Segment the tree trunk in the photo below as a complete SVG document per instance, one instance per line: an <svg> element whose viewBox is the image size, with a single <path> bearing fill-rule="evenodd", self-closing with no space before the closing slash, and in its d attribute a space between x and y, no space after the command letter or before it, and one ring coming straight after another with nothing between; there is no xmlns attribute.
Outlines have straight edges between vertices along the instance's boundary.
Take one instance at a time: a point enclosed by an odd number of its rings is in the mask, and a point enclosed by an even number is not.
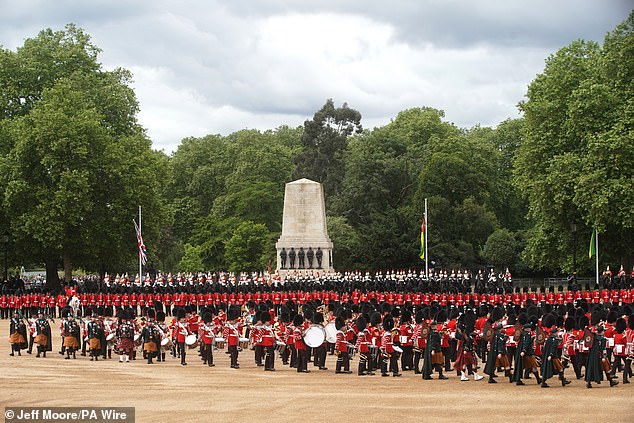
<svg viewBox="0 0 634 423"><path fill-rule="evenodd" d="M61 289L59 277L57 271L57 259L53 257L48 257L45 263L46 271L46 285L49 290L53 293L59 293Z"/></svg>
<svg viewBox="0 0 634 423"><path fill-rule="evenodd" d="M64 274L64 278L66 282L66 283L70 283L72 280L72 265L70 256L68 252L64 252L63 256Z"/></svg>

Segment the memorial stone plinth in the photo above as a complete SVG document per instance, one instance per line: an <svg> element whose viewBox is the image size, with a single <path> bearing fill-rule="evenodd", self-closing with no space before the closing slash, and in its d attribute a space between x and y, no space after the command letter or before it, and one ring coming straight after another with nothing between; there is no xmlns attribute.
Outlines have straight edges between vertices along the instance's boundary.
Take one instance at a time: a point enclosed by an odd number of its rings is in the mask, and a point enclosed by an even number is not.
<svg viewBox="0 0 634 423"><path fill-rule="evenodd" d="M307 179L301 179L286 184L282 226L282 233L276 245L277 255L277 268L280 273L287 273L296 270L305 270L332 271L332 253L333 245L327 233L324 192L320 183Z"/></svg>

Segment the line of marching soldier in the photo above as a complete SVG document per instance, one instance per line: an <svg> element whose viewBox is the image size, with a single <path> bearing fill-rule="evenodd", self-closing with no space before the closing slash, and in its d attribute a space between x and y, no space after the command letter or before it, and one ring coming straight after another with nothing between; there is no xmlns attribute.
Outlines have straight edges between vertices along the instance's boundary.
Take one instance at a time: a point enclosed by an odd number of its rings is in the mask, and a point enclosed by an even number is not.
<svg viewBox="0 0 634 423"><path fill-rule="evenodd" d="M287 365L301 373L310 372L309 363L321 371L327 371L326 358L328 353L336 355L335 373L349 375L353 356L358 355L357 375L401 376L401 371L411 371L425 380L446 380L453 370L461 381L488 379L488 383L497 383L501 375L517 386L533 378L543 388L549 387L548 381L556 376L563 387L571 383L563 373L570 368L577 379L583 379L589 388L607 378L610 386L616 386L619 373L627 385L632 375L634 317L630 304L590 304L580 300L566 305L536 304L529 301L526 307L510 304L455 307L436 304L417 306L407 303L401 307L375 302L322 304L319 300L301 305L289 301L280 307L270 302L253 303L241 308L237 306L203 307L199 318L196 307L178 308L170 325L166 324L164 312L151 309L141 318L136 318L132 309L122 310L115 321L108 311L93 308L87 320L76 318L68 307L63 310L60 330L63 341L61 353L68 359L76 358L76 351L88 349L91 359L110 358L112 349L119 354L119 362L135 360L137 346L151 364L154 357L163 362L168 351L185 365L188 350L198 347L203 364L214 367L214 353L227 347L231 368L240 369L238 357L252 349L256 366L263 366L265 371L275 371L276 355ZM40 356L51 350L51 330L48 318L39 311L37 319L24 319L16 309L11 319L10 330L11 356L35 343Z"/></svg>

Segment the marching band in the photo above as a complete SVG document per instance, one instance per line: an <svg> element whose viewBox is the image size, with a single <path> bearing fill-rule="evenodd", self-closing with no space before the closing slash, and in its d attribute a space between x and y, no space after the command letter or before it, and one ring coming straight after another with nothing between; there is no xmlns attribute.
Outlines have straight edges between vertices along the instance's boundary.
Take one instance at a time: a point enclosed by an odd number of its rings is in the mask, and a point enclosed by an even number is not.
<svg viewBox="0 0 634 423"><path fill-rule="evenodd" d="M167 324L163 309L147 308L140 318L132 308L120 308L116 321L104 307L88 307L85 321L66 306L61 311L60 333L63 339L60 354L66 354L65 360L74 359L82 344L89 349L90 360L111 359L113 348L121 363L135 360L138 351L151 364L165 361L166 351L186 365L187 352L197 349L203 365L214 367L214 353L226 349L232 369L240 369L239 356L252 350L256 365L274 372L276 356L299 373L309 373L308 363L325 372L328 351L337 356L335 374L351 374L351 359L358 355L358 376L371 376L379 369L382 376L400 377L406 370L421 375L423 380L446 380L453 369L460 381L483 380L479 368L488 378L488 383L498 383L498 372L515 385L524 385L534 378L538 386L549 388L548 380L556 376L564 387L571 383L563 373L570 367L578 380L583 379L588 388L606 379L611 387L617 385L620 373L624 384L628 384L632 374L634 319L632 305L625 303L592 304L583 299L563 304L538 303L529 299L524 305L509 303L487 304L445 305L433 300L429 305L406 302L401 306L378 301L321 303L320 299L297 304L291 300L278 306L271 301L238 305L176 307L171 323ZM50 319L42 309L31 311L38 319L27 319L15 308L10 323L11 356L29 347L27 331L37 346L37 357L44 357L52 349Z"/></svg>

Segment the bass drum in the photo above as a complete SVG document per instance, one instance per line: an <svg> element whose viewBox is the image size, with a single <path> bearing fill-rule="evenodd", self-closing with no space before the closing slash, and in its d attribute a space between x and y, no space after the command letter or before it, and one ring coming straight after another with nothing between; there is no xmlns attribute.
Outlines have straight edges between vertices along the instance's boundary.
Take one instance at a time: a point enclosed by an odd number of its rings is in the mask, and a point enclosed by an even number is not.
<svg viewBox="0 0 634 423"><path fill-rule="evenodd" d="M327 342L332 344L336 343L337 334L337 330L334 323L331 322L325 326L326 340Z"/></svg>
<svg viewBox="0 0 634 423"><path fill-rule="evenodd" d="M308 328L304 336L304 341L308 347L315 348L321 346L324 342L326 338L326 334L325 330L321 327L315 325Z"/></svg>

